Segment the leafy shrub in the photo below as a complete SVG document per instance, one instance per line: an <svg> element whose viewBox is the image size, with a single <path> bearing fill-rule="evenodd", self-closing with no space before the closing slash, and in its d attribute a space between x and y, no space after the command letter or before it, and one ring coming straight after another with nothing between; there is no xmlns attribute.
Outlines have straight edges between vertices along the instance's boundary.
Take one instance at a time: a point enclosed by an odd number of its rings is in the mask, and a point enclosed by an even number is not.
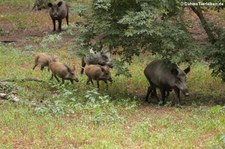
<svg viewBox="0 0 225 149"><path fill-rule="evenodd" d="M61 40L62 38L61 34L52 34L54 35L49 35L45 36L41 42L41 44L44 48L47 44L52 44L57 42Z"/></svg>
<svg viewBox="0 0 225 149"><path fill-rule="evenodd" d="M210 64L210 68L213 70L212 73L214 76L218 76L222 78L223 81L225 81L225 63L224 59L225 55L225 31L222 29L217 28L217 32L216 30L218 36L217 41L207 49L206 48L207 54L207 60L208 60Z"/></svg>
<svg viewBox="0 0 225 149"><path fill-rule="evenodd" d="M7 92L17 91L18 89L18 87L12 84L8 83L0 82L0 92L5 92L9 93Z"/></svg>
<svg viewBox="0 0 225 149"><path fill-rule="evenodd" d="M117 0L110 1L94 0L92 3L92 11L85 12L84 16L88 25L83 27L81 30L81 35L77 39L81 47L77 47L80 51L84 51L93 47L97 50L101 50L104 44L112 53L121 55L121 63L117 63L116 68L124 71L118 71L118 74L122 74L129 75L124 67L125 62L131 63L134 56L146 51L152 52L154 54L158 53L163 56L163 58L171 59L179 61L189 61L191 53L190 49L193 49L192 42L189 34L185 28L183 21L179 15L182 9L178 1L169 1L166 3L162 0L159 1L153 4L152 1L137 1L133 0L115 1Z"/></svg>
<svg viewBox="0 0 225 149"><path fill-rule="evenodd" d="M56 94L51 96L48 100L43 101L42 105L37 105L35 109L36 113L42 115L48 113L55 115L58 115L73 114L77 112L80 112L88 114L90 116L85 117L84 121L85 121L96 124L97 125L103 125L105 124L119 122L123 120L123 117L119 115L118 111L118 108L126 106L126 110L128 110L132 109L136 107L136 104L132 102L128 99L121 102L119 101L114 102L110 96L106 94L106 95L102 94L97 91L97 89L91 90L86 91L86 92L83 97L80 93L79 95L76 89L72 89L63 85L54 84L50 84L53 88L57 89ZM128 103L131 103L130 106L127 106L127 102Z"/></svg>
<svg viewBox="0 0 225 149"><path fill-rule="evenodd" d="M220 144L221 147L225 148L225 133L217 135L217 139Z"/></svg>

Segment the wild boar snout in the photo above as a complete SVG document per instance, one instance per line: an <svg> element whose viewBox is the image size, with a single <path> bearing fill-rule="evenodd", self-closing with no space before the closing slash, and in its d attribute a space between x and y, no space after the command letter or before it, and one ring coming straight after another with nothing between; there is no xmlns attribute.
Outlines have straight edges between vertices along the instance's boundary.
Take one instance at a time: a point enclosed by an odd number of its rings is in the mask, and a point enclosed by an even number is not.
<svg viewBox="0 0 225 149"><path fill-rule="evenodd" d="M188 89L184 89L186 90L182 90L182 92L185 96L189 96L189 92Z"/></svg>

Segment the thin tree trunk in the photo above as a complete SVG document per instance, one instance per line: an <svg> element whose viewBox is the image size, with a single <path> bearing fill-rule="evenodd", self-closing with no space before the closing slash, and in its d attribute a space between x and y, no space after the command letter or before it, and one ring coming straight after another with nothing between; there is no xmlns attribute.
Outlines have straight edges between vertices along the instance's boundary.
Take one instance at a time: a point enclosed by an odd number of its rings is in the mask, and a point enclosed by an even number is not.
<svg viewBox="0 0 225 149"><path fill-rule="evenodd" d="M191 8L199 18L203 27L207 34L211 43L214 44L216 40L215 36L214 36L212 31L210 27L209 26L209 25L204 17L201 9L200 6L196 6L195 8L195 6L191 6Z"/></svg>

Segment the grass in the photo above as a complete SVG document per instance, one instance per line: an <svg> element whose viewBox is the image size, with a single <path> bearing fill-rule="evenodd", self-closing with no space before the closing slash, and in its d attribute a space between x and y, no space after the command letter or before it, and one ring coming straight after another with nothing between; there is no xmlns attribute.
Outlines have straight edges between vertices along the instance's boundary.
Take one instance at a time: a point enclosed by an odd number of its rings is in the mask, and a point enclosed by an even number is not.
<svg viewBox="0 0 225 149"><path fill-rule="evenodd" d="M0 0L0 3L5 3L3 4L8 3L16 5L22 5L31 3L32 5L33 1L34 0L22 0L24 1L18 0Z"/></svg>
<svg viewBox="0 0 225 149"><path fill-rule="evenodd" d="M192 71L188 77L188 84L193 95L188 100L183 98L186 103L182 108L170 107L161 107L157 105L150 105L143 102L148 84L143 74L143 68L148 62L147 58L143 64L139 58L135 58L134 63L129 67L133 78L126 78L122 76L114 78L115 82L109 88L108 93L104 91L105 86L101 83L101 91L98 93L93 86L85 86L86 77L78 75L80 82L74 85L68 84L61 86L55 81L49 81L50 74L46 71L32 70L33 60L34 55L28 53L11 47L7 47L0 45L0 76L1 80L6 78L15 78L34 77L42 79L49 83L26 82L22 83L16 83L19 92L20 102L14 103L7 101L1 101L0 125L1 129L0 136L0 148L71 148L77 147L82 148L161 148L169 147L170 148L195 148L222 147L223 145L217 137L225 132L225 111L223 107L219 106L212 106L216 105L210 97L214 99L221 96L224 92L224 86L218 78L211 77L210 72L205 65L200 63L193 65ZM46 52L60 56L60 60L72 64L68 54L66 50L49 50L39 49L40 52ZM79 60L75 59L72 61L77 62L79 67ZM172 93L170 100L175 97Z"/></svg>
<svg viewBox="0 0 225 149"><path fill-rule="evenodd" d="M112 148L221 148L225 148L225 115L224 102L225 85L219 78L211 76L211 72L206 64L200 63L196 63L191 66L191 71L187 78L187 82L191 95L187 98L181 96L182 100L185 104L180 108L167 105L163 107L156 104L149 104L144 102L148 84L143 72L146 65L154 59L154 57L143 55L134 58L133 63L128 67L133 77L129 78L122 76L115 77L116 72L112 69L113 84L109 86L109 91L105 91L106 87L104 83L100 83L100 91L99 93L93 85L86 86L86 76L79 75L80 69L80 59L75 54L68 51L72 47L60 43L67 41L66 36L75 36L77 29L75 25L69 26L66 31L61 34L54 34L48 33L49 28L44 24L40 28L46 28L46 36L25 37L39 45L27 43L17 49L12 44L6 45L0 44L0 80L9 79L22 79L28 77L36 78L46 81L42 83L34 82L12 82L5 88L0 88L0 92L9 92L13 90L17 90L20 101L15 103L8 101L0 100L0 148ZM71 85L69 81L65 85L61 85L56 81L49 81L50 74L47 70L41 71L37 68L32 70L34 62L34 55L39 52L44 52L59 56L60 61L70 66L75 65L77 69L75 73L81 82ZM43 22L51 22L45 12L35 13L34 17L30 20L27 11L19 13L5 13L1 15L4 22L17 22L13 29L30 29L34 26L38 26ZM1 5L12 4L12 8L24 8L26 4L32 7L33 1L27 0L23 1L17 0L0 0ZM7 36L7 30L1 27L0 32L3 36ZM173 92L167 101L171 102L175 97ZM73 14L71 25L74 24L73 19L77 21L77 17ZM86 3L90 1L84 0L79 0L79 2ZM37 18L44 19L40 23ZM180 68L186 68L185 64Z"/></svg>

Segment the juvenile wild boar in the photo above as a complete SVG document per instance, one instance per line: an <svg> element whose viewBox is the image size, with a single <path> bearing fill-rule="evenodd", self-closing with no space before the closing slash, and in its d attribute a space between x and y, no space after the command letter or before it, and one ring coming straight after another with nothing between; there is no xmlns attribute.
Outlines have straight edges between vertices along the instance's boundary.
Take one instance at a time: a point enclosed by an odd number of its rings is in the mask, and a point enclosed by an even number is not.
<svg viewBox="0 0 225 149"><path fill-rule="evenodd" d="M109 68L106 64L105 66L95 65L88 65L84 68L85 74L86 74L88 78L87 83L88 85L91 82L93 85L93 81L91 80L96 80L97 84L97 88L99 89L99 81L101 80L105 82L107 86L107 91L108 89L108 85L107 81L110 81L112 84L112 80L111 75L109 69Z"/></svg>
<svg viewBox="0 0 225 149"><path fill-rule="evenodd" d="M190 70L190 66L185 69L186 70L181 70L177 65L165 60L157 60L152 62L145 68L144 73L150 84L150 85L148 88L147 96L146 97L146 101L148 101L149 95L156 95L156 88L159 88L162 96L163 105L166 104L166 98L171 90L174 90L178 99L178 103L180 104L180 90L185 96L189 96L189 93L188 88L186 84L186 78L187 72L188 74ZM173 104L175 104L174 102L173 100ZM167 91L167 96L166 94Z"/></svg>
<svg viewBox="0 0 225 149"><path fill-rule="evenodd" d="M32 10L39 10L48 8L48 3L51 1L49 0L35 0L35 2L33 6Z"/></svg>
<svg viewBox="0 0 225 149"><path fill-rule="evenodd" d="M62 29L62 21L65 17L66 18L67 24L68 26L69 24L69 6L65 1L61 0L58 0L53 3L48 3L48 6L50 9L49 13L53 22L53 31L56 31L56 20L58 20L58 30L61 31Z"/></svg>
<svg viewBox="0 0 225 149"><path fill-rule="evenodd" d="M107 65L111 68L113 68L113 65L110 57L110 53L108 52L106 53L102 51L100 52L94 52L91 48L90 50L90 54L82 58L82 62L81 63L82 67L81 70L81 74L83 74L84 68L86 64L88 65L95 64L95 65L97 64L102 66Z"/></svg>
<svg viewBox="0 0 225 149"><path fill-rule="evenodd" d="M38 53L35 57L35 63L33 69L33 71L36 67L36 66L40 65L41 66L41 70L43 70L45 66L49 67L49 64L52 62L56 62L57 60L57 56L51 55L49 55L45 53ZM49 71L49 68L48 69Z"/></svg>
<svg viewBox="0 0 225 149"><path fill-rule="evenodd" d="M50 79L51 80L52 80L54 76L55 78L58 82L60 82L58 78L59 76L62 80L62 84L64 84L64 80L70 80L70 81L73 85L73 81L79 82L79 81L75 75L74 73L75 69L75 67L72 69L70 69L67 65L60 62L54 62L50 63L49 67L52 73L52 75Z"/></svg>

